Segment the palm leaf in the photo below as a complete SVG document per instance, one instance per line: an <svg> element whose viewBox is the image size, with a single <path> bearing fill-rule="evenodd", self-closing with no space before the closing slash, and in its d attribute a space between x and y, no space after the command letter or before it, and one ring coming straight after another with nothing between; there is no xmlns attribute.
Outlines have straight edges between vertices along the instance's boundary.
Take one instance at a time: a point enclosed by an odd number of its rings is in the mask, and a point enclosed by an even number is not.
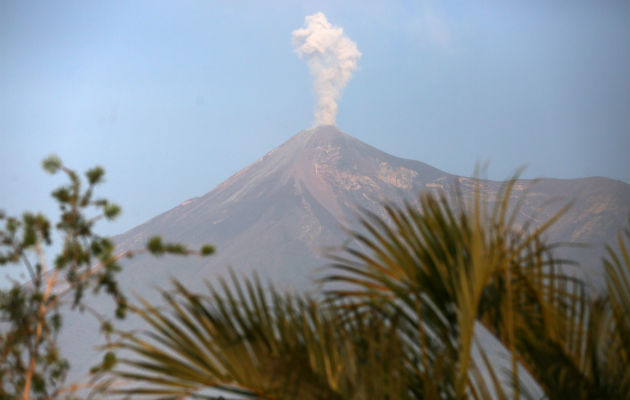
<svg viewBox="0 0 630 400"><path fill-rule="evenodd" d="M415 371L423 385L437 386L440 397L485 396L488 382L480 382L476 362L471 358L475 326L480 320L512 353L511 381L518 382L518 364L525 361L517 355L517 336L532 320L539 326L547 326L540 321L557 320L556 306L565 304L572 294L567 283L570 279L550 256L551 246L545 244L541 237L566 209L531 230L515 227L517 210L509 207L515 180L511 180L502 189L490 212L491 206L479 188L467 202L461 195L453 199L440 192L421 194L417 205L405 203L401 206L388 205L384 207L388 221L371 212L362 212L361 222L364 232L351 232L361 250L348 246L333 256L332 273L323 280L335 284L336 289L328 291L329 301L334 302L352 295L356 303L402 321L399 331L417 353L411 360L418 364L408 367ZM503 392L495 379L488 384L496 388L495 393Z"/></svg>
<svg viewBox="0 0 630 400"><path fill-rule="evenodd" d="M410 374L401 368L409 354L402 341L397 340L397 325L373 315L346 317L334 309L329 309L309 298L282 294L271 288L265 290L257 280L240 281L233 276L230 286L224 280L216 287L208 285L208 296L192 293L176 281L174 293L164 293L165 309L158 309L144 302L140 315L151 329L144 335L126 335L117 346L130 352L133 357L126 358L115 373L130 382L130 386L115 392L140 396L162 396L166 398L180 398L202 394L210 388L226 393L271 399L360 399L372 396L385 399L403 399L409 396Z"/></svg>

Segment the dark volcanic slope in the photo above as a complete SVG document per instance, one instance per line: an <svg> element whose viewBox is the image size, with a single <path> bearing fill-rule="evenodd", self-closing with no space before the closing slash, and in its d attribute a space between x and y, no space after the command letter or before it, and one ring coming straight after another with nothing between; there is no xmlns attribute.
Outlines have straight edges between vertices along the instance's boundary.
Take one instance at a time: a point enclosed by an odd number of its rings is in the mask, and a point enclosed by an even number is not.
<svg viewBox="0 0 630 400"><path fill-rule="evenodd" d="M254 269L281 284L303 288L312 280L314 267L325 264L321 250L327 246L340 245L347 237L339 227L354 224L357 206L379 212L381 201L415 197L420 190L441 188L451 192L457 183L466 197L473 193L473 180L448 174L423 163L394 157L368 145L329 125L301 132L248 167L242 170L204 196L186 201L179 206L118 237L117 241L124 249L142 246L150 235L161 234L167 239L195 245L207 242L217 245L218 255L201 261L187 259L185 267L181 261L170 259L158 262L149 258L138 258L129 264L126 275L138 282L150 277L150 282L163 286L169 274L190 282L212 277L230 263L236 271L248 272ZM545 179L535 184L531 181L518 181L513 196L527 195L520 213L521 220L541 221L570 200L576 201L571 210L549 233L550 240L594 243L598 245L612 240L618 228L627 218L630 201L629 185L602 177L569 180ZM573 254L589 264L598 263L601 247ZM500 186L500 182L486 181L483 186L491 200ZM551 206L544 205L557 198Z"/></svg>

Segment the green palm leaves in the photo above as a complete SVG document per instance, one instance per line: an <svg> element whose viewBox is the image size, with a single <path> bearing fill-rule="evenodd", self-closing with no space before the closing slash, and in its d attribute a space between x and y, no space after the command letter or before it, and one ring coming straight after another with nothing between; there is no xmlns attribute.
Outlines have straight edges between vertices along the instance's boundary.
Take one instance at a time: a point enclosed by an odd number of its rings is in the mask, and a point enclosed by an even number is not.
<svg viewBox="0 0 630 400"><path fill-rule="evenodd" d="M518 208L508 213L508 202L511 191L511 183L493 208L479 194L468 200L458 198L453 203L445 195L429 193L420 196L420 205L385 206L386 219L367 212L361 222L365 233L352 233L361 247L349 248L336 259L335 269L342 272L327 279L349 285L352 290L338 290L330 293L337 298L353 297L359 306L378 311L388 319L401 318L400 332L408 342L416 344L416 363L413 368L422 387L430 388L435 398L485 397L491 390L501 397L504 387L480 377L483 367L496 375L489 363L484 363L484 357L472 358L476 326L481 322L502 341L511 352L513 379L518 382L516 333L535 321L538 326L548 320L557 320L550 302L562 303L570 294L557 287L569 278L556 272L559 268L549 256L550 249L540 241L541 234L554 220L549 221L530 233L527 227L516 228L515 224Z"/></svg>
<svg viewBox="0 0 630 400"><path fill-rule="evenodd" d="M624 398L629 389L630 266L626 244L620 235L620 256L611 250L605 265L609 295L592 298L569 268L552 257L553 247L544 241L544 232L562 213L535 227L520 223L518 206L511 207L514 181L510 181L493 203L483 198L479 189L474 197L450 199L442 193L421 194L419 204L385 205L383 216L364 211L360 229L351 233L355 241L333 256L334 265L324 280L328 289L323 299L283 294L271 288L265 290L257 280L237 280L210 287L207 297L192 293L177 282L174 294L164 293L167 312L145 304L140 314L151 328L146 335L125 337L119 345L133 354L117 372L118 376L131 381L126 393L177 398L206 395L208 387L227 393L267 399L309 399L500 398L530 396L532 388L549 398ZM502 345L509 359L498 366L497 357L479 344L480 331L490 332Z"/></svg>
<svg viewBox="0 0 630 400"><path fill-rule="evenodd" d="M127 336L121 347L132 351L136 357L122 362L128 366L119 376L142 385L124 392L136 395L143 394L168 398L180 398L190 395L202 396L206 388L214 388L229 393L268 399L290 398L309 399L336 399L367 398L373 395L383 398L404 398L406 387L398 371L403 356L401 343L396 339L395 327L384 324L382 320L366 318L339 320L337 314L322 307L312 299L281 294L272 288L265 290L257 280L241 282L233 277L232 286L221 280L221 292L209 285L210 296L195 295L177 283L175 294L164 293L169 313L158 310L145 303L141 315L151 328L147 337Z"/></svg>
<svg viewBox="0 0 630 400"><path fill-rule="evenodd" d="M597 355L596 362L601 365L594 367L605 380L607 385L612 389L616 389L618 394L627 395L630 391L630 257L628 252L630 241L630 230L626 229L618 235L619 256L612 248L608 248L609 257L604 262L607 280L608 296L603 299L605 311L598 314L601 320L594 323L602 333L596 337L601 341L595 341L594 346L598 350L593 353Z"/></svg>

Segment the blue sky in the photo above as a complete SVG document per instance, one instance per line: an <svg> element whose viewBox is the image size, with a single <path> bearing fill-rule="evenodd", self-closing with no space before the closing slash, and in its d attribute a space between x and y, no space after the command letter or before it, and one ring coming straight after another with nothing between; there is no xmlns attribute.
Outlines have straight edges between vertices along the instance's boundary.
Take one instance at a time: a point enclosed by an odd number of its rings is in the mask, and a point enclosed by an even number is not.
<svg viewBox="0 0 630 400"><path fill-rule="evenodd" d="M454 174L471 175L477 162L490 161L489 178L505 179L520 166L527 165L525 176L568 178L603 176L630 182L630 10L628 1L360 1L180 1L174 2L0 1L0 185L2 192L0 207L11 213L32 210L55 211L48 194L61 180L46 176L39 163L48 154L57 153L68 166L82 170L99 163L107 169L108 178L100 193L122 204L124 213L119 222L101 229L110 234L122 232L189 198L205 194L226 178L313 123L314 95L306 66L293 51L290 32L303 25L305 16L322 11L331 23L341 26L362 52L359 66L339 101L338 128L393 155L420 160Z"/></svg>

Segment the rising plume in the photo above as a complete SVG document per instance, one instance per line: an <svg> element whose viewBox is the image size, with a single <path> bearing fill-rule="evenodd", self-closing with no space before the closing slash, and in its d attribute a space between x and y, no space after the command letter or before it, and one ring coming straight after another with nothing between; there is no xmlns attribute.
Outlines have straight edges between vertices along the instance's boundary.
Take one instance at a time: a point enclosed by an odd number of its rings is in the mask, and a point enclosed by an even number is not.
<svg viewBox="0 0 630 400"><path fill-rule="evenodd" d="M337 112L337 102L343 89L351 77L357 66L357 61L361 55L355 43L344 34L343 28L331 25L324 14L320 12L315 14L305 17L305 27L293 31L292 37L296 52L306 62L310 72L314 79L314 89L317 99L315 114L315 125L334 125Z"/></svg>

